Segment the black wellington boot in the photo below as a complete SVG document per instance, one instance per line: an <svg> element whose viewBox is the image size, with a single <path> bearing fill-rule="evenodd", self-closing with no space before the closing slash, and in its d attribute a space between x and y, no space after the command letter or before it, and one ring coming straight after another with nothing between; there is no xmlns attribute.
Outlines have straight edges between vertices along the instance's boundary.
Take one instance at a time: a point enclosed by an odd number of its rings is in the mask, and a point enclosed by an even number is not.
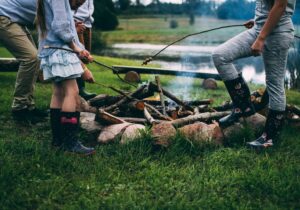
<svg viewBox="0 0 300 210"><path fill-rule="evenodd" d="M246 144L252 148L259 149L261 149L273 146L273 140L277 138L279 135L284 123L285 115L285 111L278 111L272 110L270 109L268 114L266 122L265 129L264 133L257 139L255 141L249 142Z"/></svg>
<svg viewBox="0 0 300 210"><path fill-rule="evenodd" d="M86 100L88 100L93 98L97 95L94 93L90 93L85 91L85 83L84 81L81 77L76 79L79 91L79 95Z"/></svg>
<svg viewBox="0 0 300 210"><path fill-rule="evenodd" d="M95 153L95 149L83 146L78 140L77 138L78 128L78 114L74 112L62 112L61 116L61 120L63 145L63 149L67 152L68 152L85 156L91 155Z"/></svg>
<svg viewBox="0 0 300 210"><path fill-rule="evenodd" d="M232 100L233 105L233 109L231 114L220 119L218 124L222 127L226 127L231 125L238 121L240 117L247 117L252 115L255 114L255 110L250 97L250 91L246 83L242 77L243 76L239 76L239 77L233 80L224 81L226 87Z"/></svg>
<svg viewBox="0 0 300 210"><path fill-rule="evenodd" d="M52 141L51 143L53 147L61 147L62 145L61 128L61 122L60 124L61 116L61 109L50 109L50 119L52 134Z"/></svg>

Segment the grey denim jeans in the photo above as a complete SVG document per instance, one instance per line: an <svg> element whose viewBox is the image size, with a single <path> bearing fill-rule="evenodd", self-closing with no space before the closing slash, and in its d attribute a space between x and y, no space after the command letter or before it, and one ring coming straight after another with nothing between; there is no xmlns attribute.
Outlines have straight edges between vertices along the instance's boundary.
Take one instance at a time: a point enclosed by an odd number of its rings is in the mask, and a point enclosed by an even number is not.
<svg viewBox="0 0 300 210"><path fill-rule="evenodd" d="M269 96L269 108L273 110L284 111L286 106L286 101L284 85L284 81L286 70L287 57L289 48L293 42L294 36L293 32L283 32L279 33L274 33L269 35L266 40L264 48L262 53L266 75L266 83ZM244 32L243 32L217 47L212 54L213 61L223 81L235 79L238 77L238 72L232 62L237 59L253 56L251 49L251 47L258 35L260 30L254 27Z"/></svg>

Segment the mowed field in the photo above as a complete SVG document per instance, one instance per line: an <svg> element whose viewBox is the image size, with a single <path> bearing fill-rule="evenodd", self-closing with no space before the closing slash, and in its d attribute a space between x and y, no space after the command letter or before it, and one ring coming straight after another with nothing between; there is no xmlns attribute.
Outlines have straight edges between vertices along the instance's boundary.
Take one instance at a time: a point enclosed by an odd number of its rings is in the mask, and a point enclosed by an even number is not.
<svg viewBox="0 0 300 210"><path fill-rule="evenodd" d="M0 68L0 209L161 209L300 209L300 130L286 125L280 138L275 144L274 148L258 153L246 148L244 143L255 138L254 134L246 129L236 131L236 135L227 140L226 145L218 147L210 144L193 144L178 134L172 141L172 145L168 148L158 148L152 145L153 140L148 131L135 141L126 145L120 145L117 138L116 143L105 145L97 145L83 130L79 135L84 144L96 146L97 152L95 156L90 158L84 158L73 155L69 155L54 149L50 146L51 136L49 121L33 125L20 124L13 121L10 108L13 95L16 72L1 72ZM162 17L161 26L156 32L153 22L152 30L141 21L134 20L143 30L136 30L137 35L142 36L141 40L151 39L155 42L167 42L171 39L176 38L191 32L188 25L174 33L168 26L168 20L165 24ZM181 78L180 81L186 81L191 84L189 93L193 99L215 98L214 106L229 98L223 84L219 82L219 89L215 91L207 91L200 87L200 80L192 80ZM89 66L93 72L97 82L110 85L125 90L133 90L108 71L93 64ZM48 109L51 93L51 85L38 83L35 92L36 103L39 108ZM95 56L95 59L109 65L121 64L126 65L140 65L140 62L122 59ZM136 40L133 32L127 34L122 30L112 32L104 32L115 41L119 37L128 38L128 43ZM300 106L300 92L287 90L287 102ZM161 76L162 86L168 88L178 81L175 77L167 76ZM99 93L115 94L109 90L95 85L87 84L87 90ZM168 89L174 93L179 93L187 84L183 82L178 84L175 89ZM195 28L196 31L215 26L216 22L203 22L203 27ZM0 48L0 57L9 57L10 55L4 48ZM153 79L153 75L143 75L142 80L146 82ZM121 19L121 27L126 27L126 22ZM251 89L255 90L257 86L251 85ZM160 36L165 30L166 36ZM185 24L184 20L178 24ZM195 22L200 24L201 19Z"/></svg>

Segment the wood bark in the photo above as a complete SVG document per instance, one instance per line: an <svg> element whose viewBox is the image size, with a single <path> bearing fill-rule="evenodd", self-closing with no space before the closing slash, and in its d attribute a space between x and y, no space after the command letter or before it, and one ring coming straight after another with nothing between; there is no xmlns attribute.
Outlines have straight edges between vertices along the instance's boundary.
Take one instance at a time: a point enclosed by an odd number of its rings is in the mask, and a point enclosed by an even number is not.
<svg viewBox="0 0 300 210"><path fill-rule="evenodd" d="M207 113L203 113L196 115L192 115L187 117L174 120L171 122L173 126L177 127L181 127L181 126L193 123L197 121L209 121L218 119L230 114L232 112L216 112L210 113L212 112L205 112Z"/></svg>
<svg viewBox="0 0 300 210"><path fill-rule="evenodd" d="M98 110L97 119L106 122L104 123L115 124L125 123L127 121L122 120L122 119L111 114L101 109Z"/></svg>
<svg viewBox="0 0 300 210"><path fill-rule="evenodd" d="M155 76L155 78L159 94L161 103L163 110L163 114L166 116L167 115L166 110L164 99L164 97L160 81L160 78L157 76Z"/></svg>

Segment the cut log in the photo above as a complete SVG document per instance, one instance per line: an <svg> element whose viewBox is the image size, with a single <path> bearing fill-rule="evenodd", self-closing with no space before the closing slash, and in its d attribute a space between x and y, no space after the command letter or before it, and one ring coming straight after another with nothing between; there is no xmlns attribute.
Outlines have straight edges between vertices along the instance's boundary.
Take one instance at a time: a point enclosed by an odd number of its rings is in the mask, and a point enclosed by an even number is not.
<svg viewBox="0 0 300 210"><path fill-rule="evenodd" d="M97 113L97 108L90 106L86 100L81 97L80 96L80 100L79 107L77 107L78 111L83 112Z"/></svg>
<svg viewBox="0 0 300 210"><path fill-rule="evenodd" d="M207 142L218 145L222 145L224 137L221 129L217 123L212 124L208 125L202 122L198 122L190 125L187 125L179 129L182 135L183 135L191 141L196 143L203 142Z"/></svg>
<svg viewBox="0 0 300 210"><path fill-rule="evenodd" d="M148 122L152 125L156 123L157 123L155 119L153 118L145 106L144 111L144 115Z"/></svg>
<svg viewBox="0 0 300 210"><path fill-rule="evenodd" d="M165 123L154 124L151 129L152 136L153 136L155 140L154 144L157 145L159 145L165 147L169 146L171 142L171 140L176 134L176 130L173 125L169 122Z"/></svg>
<svg viewBox="0 0 300 210"><path fill-rule="evenodd" d="M129 82L133 82L137 83L141 82L141 78L139 74L137 72L133 71L130 71L126 73L124 79L125 81Z"/></svg>
<svg viewBox="0 0 300 210"><path fill-rule="evenodd" d="M133 124L133 125L128 126L123 133L122 136L120 143L123 144L129 143L130 142L139 137L141 133L141 131L146 129L146 127L142 125L137 124Z"/></svg>
<svg viewBox="0 0 300 210"><path fill-rule="evenodd" d="M144 118L140 118L126 117L118 117L121 119L127 122L133 123L144 124L148 124L148 120ZM157 123L168 122L168 121L161 120L155 119L155 120Z"/></svg>
<svg viewBox="0 0 300 210"><path fill-rule="evenodd" d="M91 106L98 107L110 106L110 105L114 104L123 98L123 96L110 96L106 94L101 94L89 100L88 102Z"/></svg>
<svg viewBox="0 0 300 210"><path fill-rule="evenodd" d="M117 139L121 137L123 133L126 129L128 127L133 124L127 123L123 123L121 124L111 125L104 128L100 134L97 141L100 143L104 143L104 144L113 142Z"/></svg>
<svg viewBox="0 0 300 210"><path fill-rule="evenodd" d="M125 123L125 121L121 119L120 118L108 113L105 111L101 109L99 109L97 115L97 120L104 124L118 124Z"/></svg>
<svg viewBox="0 0 300 210"><path fill-rule="evenodd" d="M218 86L216 80L212 78L208 78L208 79L203 80L202 84L202 88L207 89L214 90L218 88Z"/></svg>
<svg viewBox="0 0 300 210"><path fill-rule="evenodd" d="M207 113L203 113L196 115L194 115L179 119L174 120L171 122L173 126L178 127L179 127L196 122L197 121L201 121L205 122L219 119L231 113L229 112L216 112L210 113L212 112L205 112Z"/></svg>

